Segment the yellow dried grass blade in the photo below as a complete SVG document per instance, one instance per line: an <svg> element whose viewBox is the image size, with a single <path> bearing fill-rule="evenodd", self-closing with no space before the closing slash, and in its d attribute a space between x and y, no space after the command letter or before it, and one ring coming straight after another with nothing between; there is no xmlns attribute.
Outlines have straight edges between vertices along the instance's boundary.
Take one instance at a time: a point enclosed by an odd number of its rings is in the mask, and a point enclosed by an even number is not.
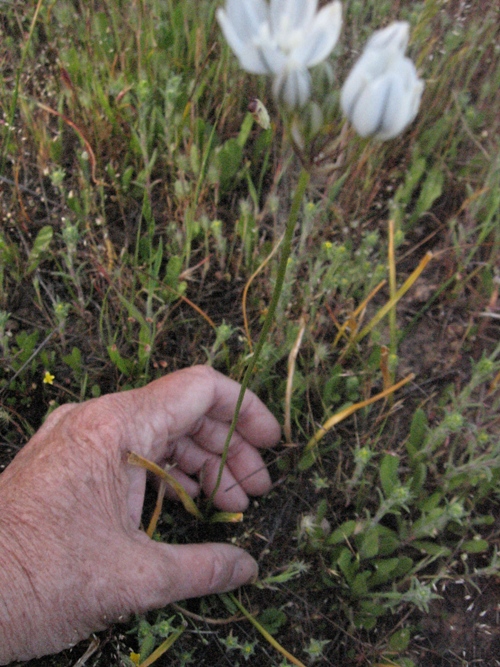
<svg viewBox="0 0 500 667"><path fill-rule="evenodd" d="M212 515L209 521L211 523L215 523L219 522L226 523L235 523L242 522L244 516L242 512L228 512L222 511L216 513Z"/></svg>
<svg viewBox="0 0 500 667"><path fill-rule="evenodd" d="M157 499L154 511L149 523L146 533L149 537L153 537L161 512L167 483L166 480L162 479L159 487L158 492Z"/></svg>
<svg viewBox="0 0 500 667"><path fill-rule="evenodd" d="M333 348L335 348L343 335L345 335L345 331L364 309L369 302L382 287L386 284L386 280L382 280L368 295L361 303L351 314L340 328L337 334L333 343ZM352 331L350 338L353 338L356 331Z"/></svg>
<svg viewBox="0 0 500 667"><path fill-rule="evenodd" d="M326 421L324 425L319 429L309 441L306 446L301 461L303 461L305 456L311 452L329 430L355 412L377 401L382 399L396 391L410 381L414 379L415 375L411 374L389 388L388 388L370 398L352 405L339 412Z"/></svg>
<svg viewBox="0 0 500 667"><path fill-rule="evenodd" d="M246 609L239 601L234 594L230 593L228 595L231 600L245 617L271 645L279 652L290 662L298 667L305 667L305 665L291 654L274 639L263 627Z"/></svg>
<svg viewBox="0 0 500 667"><path fill-rule="evenodd" d="M433 257L433 253L429 252L422 259L417 267L394 295L376 314L368 324L355 338L355 342L359 342L363 338L377 325L411 287L418 278L429 262Z"/></svg>
<svg viewBox="0 0 500 667"><path fill-rule="evenodd" d="M285 407L284 430L285 439L286 443L291 443L292 438L291 431L291 403L293 388L293 381L296 361L299 351L306 326L306 317L303 315L300 320L300 325L297 337L293 347L288 356L288 370L285 397Z"/></svg>
<svg viewBox="0 0 500 667"><path fill-rule="evenodd" d="M385 346L381 346L381 350L380 367L382 375L383 381L383 386L384 390L389 388L391 385L391 376L389 368L389 349Z"/></svg>
<svg viewBox="0 0 500 667"><path fill-rule="evenodd" d="M181 628L168 637L158 648L154 650L147 659L140 663L139 667L149 667L161 657L174 643L182 633L185 628Z"/></svg>
<svg viewBox="0 0 500 667"><path fill-rule="evenodd" d="M172 476L155 463L133 452L128 452L128 463L148 470L164 480L172 487L187 511L198 518L202 519L203 516L193 500L185 490L183 486Z"/></svg>

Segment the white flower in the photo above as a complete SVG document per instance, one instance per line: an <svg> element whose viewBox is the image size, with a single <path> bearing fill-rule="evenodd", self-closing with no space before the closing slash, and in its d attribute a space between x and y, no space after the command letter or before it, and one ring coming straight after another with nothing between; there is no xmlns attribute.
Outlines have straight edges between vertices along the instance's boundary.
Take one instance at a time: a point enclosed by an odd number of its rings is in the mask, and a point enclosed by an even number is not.
<svg viewBox="0 0 500 667"><path fill-rule="evenodd" d="M332 2L317 12L317 0L271 0L270 5L264 0L227 0L226 7L217 11L217 18L226 39L244 69L252 73L274 75L273 91L276 98L291 108L304 105L310 97L311 83L308 69L324 60L331 52L339 38L341 26L341 4L337 1Z"/></svg>
<svg viewBox="0 0 500 667"><path fill-rule="evenodd" d="M341 96L341 105L344 114L362 137L375 136L382 140L390 139L401 133L414 119L417 114L424 85L418 77L415 67L411 60L404 55L408 44L409 36L409 25L405 22L396 22L374 33L368 41L362 54L349 75L342 89Z"/></svg>

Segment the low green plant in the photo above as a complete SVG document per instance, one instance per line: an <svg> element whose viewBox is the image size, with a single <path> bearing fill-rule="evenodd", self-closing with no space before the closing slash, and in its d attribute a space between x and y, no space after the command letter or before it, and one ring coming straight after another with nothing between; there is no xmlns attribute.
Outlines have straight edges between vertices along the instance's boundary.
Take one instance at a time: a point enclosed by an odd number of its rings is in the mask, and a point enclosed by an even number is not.
<svg viewBox="0 0 500 667"><path fill-rule="evenodd" d="M314 73L314 84L326 90L325 129L294 158L287 127L264 79L244 73L220 37L213 3L193 0L132 3L125 14L119 0L3 5L0 29L0 106L3 110L0 222L0 463L4 466L56 405L144 384L166 372L195 363L207 363L241 381L243 376L281 421L288 407L290 432L286 447L267 454L275 489L246 513L242 524L198 523L172 504L159 519L157 537L175 542L228 538L259 558L262 579L238 598L260 629L227 598L189 602L197 617L177 640L185 621L167 610L142 618L112 632L94 664L147 660L171 638L167 658L173 665L218 663L229 659L244 665L318 663L415 665L422 661L420 620L435 608L445 580L463 579L478 587L499 575L496 523L500 469L497 441L500 373L497 346L499 220L498 101L500 78L497 42L498 9L494 3L401 2L397 17L412 24L411 50L426 86L421 111L405 137L382 145L353 138L340 120L338 91L353 58L373 30L394 19L394 2L344 2L345 33L336 58ZM271 126L263 129L247 109L255 97L267 108ZM416 376L394 394L366 404L412 370ZM396 296L429 252L434 256L409 290ZM284 281L273 319L268 314L274 288ZM304 137L312 137L316 107L304 119ZM225 620L237 614L237 625L209 625L211 616ZM52 659L60 667L75 663L76 653ZM268 317L259 357L256 340ZM292 656L283 659L268 637ZM289 371L289 354L295 349L294 371Z"/></svg>

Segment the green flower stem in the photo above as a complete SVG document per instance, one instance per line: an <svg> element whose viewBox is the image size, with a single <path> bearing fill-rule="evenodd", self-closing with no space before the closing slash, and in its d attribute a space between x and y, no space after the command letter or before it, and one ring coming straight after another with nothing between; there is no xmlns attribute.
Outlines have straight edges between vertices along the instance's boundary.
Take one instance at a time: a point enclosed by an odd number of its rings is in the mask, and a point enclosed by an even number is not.
<svg viewBox="0 0 500 667"><path fill-rule="evenodd" d="M289 214L282 246L280 261L278 267L276 282L265 320L253 353L249 361L242 381L241 388L236 405L235 411L221 457L221 462L215 487L210 497L210 504L220 486L223 469L226 464L230 442L236 426L245 392L247 388L254 368L257 362L274 319L274 316L282 290L288 262L290 256L293 236L300 209L310 177L309 172L303 168L300 174Z"/></svg>
<svg viewBox="0 0 500 667"><path fill-rule="evenodd" d="M389 222L389 241L388 258L390 299L393 301L397 292L396 277L395 244L395 236L394 221L392 218ZM396 312L396 302L389 312L390 344L390 353L393 359L397 353L398 343L398 334ZM389 363L390 369L391 384L393 385L396 373L396 369L391 367L391 359Z"/></svg>

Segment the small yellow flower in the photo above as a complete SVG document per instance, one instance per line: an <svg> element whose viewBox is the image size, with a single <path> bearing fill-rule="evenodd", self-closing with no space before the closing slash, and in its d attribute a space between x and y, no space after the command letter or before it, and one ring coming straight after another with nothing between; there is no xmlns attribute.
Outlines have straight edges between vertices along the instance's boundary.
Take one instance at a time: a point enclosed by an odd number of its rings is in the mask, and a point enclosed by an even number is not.
<svg viewBox="0 0 500 667"><path fill-rule="evenodd" d="M130 659L134 664L135 665L139 665L140 663L140 654L136 653L132 651L130 654Z"/></svg>
<svg viewBox="0 0 500 667"><path fill-rule="evenodd" d="M43 382L45 384L47 384L52 385L55 378L54 374L53 376L49 371L46 371L44 375Z"/></svg>

